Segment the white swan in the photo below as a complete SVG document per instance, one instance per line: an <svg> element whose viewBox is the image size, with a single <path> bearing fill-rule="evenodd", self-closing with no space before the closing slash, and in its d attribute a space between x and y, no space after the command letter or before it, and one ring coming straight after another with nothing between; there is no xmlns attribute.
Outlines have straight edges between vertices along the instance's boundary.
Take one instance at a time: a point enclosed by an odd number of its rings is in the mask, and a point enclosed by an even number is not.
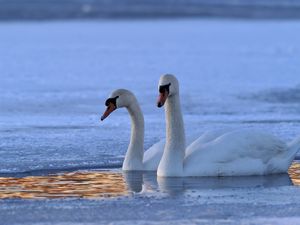
<svg viewBox="0 0 300 225"><path fill-rule="evenodd" d="M152 171L156 171L162 155L165 143L165 141L160 141L152 146L144 153L144 117L137 100L133 93L125 89L117 89L111 93L110 97L106 100L105 105L108 107L101 118L103 120L112 112L116 109L124 107L128 110L131 118L131 136L130 141L125 157L123 164L122 169L127 171L138 170Z"/></svg>
<svg viewBox="0 0 300 225"><path fill-rule="evenodd" d="M231 176L254 175L261 175L286 172L300 147L300 138L296 139L292 142L287 144L270 134L259 131L246 129L228 132L224 133L219 136L217 135L205 144L199 144L198 139L185 149L185 139L184 124L180 107L179 90L179 84L175 76L171 75L165 75L160 78L159 85L159 92L158 107L165 105L166 127L166 143L163 155L157 170L157 175L165 177L198 176Z"/></svg>
<svg viewBox="0 0 300 225"><path fill-rule="evenodd" d="M134 94L128 90L124 89L117 89L111 93L105 104L107 108L100 120L103 120L111 114L115 109L125 107L128 111L130 115L131 119L131 134L130 143L127 150L123 164L122 169L126 171L144 170L145 171L156 171L162 156L165 144L165 140L161 140L153 145L147 150L144 153L144 117L138 102ZM219 131L217 132L206 132L200 137L198 141L200 145L205 143L211 140L220 135ZM188 138L188 143L191 143L194 137Z"/></svg>

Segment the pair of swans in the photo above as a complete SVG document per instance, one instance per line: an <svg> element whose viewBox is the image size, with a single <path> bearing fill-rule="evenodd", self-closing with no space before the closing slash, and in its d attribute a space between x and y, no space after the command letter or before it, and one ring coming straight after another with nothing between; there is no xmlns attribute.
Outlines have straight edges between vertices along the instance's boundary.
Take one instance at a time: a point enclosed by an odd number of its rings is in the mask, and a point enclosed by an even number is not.
<svg viewBox="0 0 300 225"><path fill-rule="evenodd" d="M162 76L159 81L159 97L157 105L159 107L165 106L166 126L166 141L161 141L155 144L144 153L144 120L143 115L136 98L130 91L123 89L118 89L112 93L105 103L107 108L100 120L103 120L112 113L115 109L124 107L127 108L131 118L131 134L130 143L124 160L122 169L127 171L138 170L157 170L157 175L164 177L205 176L233 176L262 175L287 172L290 165L300 147L300 137L287 144L278 138L270 134L258 130L246 129L231 131L222 131L222 130L206 132L193 142L187 146L184 128L184 124L180 106L179 89L179 83L175 76L167 74Z"/></svg>

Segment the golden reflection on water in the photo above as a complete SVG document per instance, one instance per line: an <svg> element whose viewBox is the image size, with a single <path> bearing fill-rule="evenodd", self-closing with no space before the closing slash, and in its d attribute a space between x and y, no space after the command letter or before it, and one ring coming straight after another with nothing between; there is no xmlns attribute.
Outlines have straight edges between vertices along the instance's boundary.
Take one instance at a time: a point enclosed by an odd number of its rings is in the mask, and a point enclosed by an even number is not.
<svg viewBox="0 0 300 225"><path fill-rule="evenodd" d="M288 171L288 173L291 179L293 184L299 186L300 186L300 162L294 162L291 166Z"/></svg>
<svg viewBox="0 0 300 225"><path fill-rule="evenodd" d="M129 194L123 177L121 173L92 171L90 172L77 172L43 176L31 176L20 178L0 177L0 199L7 198L22 198L27 199L36 198L62 198L66 197L83 198L115 197Z"/></svg>

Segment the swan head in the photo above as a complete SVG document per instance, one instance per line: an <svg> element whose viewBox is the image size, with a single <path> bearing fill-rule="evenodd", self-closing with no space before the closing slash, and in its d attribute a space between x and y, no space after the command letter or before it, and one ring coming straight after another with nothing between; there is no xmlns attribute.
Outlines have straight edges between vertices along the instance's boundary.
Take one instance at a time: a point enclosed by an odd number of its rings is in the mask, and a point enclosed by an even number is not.
<svg viewBox="0 0 300 225"><path fill-rule="evenodd" d="M167 99L167 98L177 94L179 93L179 84L177 79L174 75L168 74L164 75L163 74L160 78L158 86L159 95L158 99L157 104L158 107L162 107Z"/></svg>
<svg viewBox="0 0 300 225"><path fill-rule="evenodd" d="M107 107L101 118L101 122L102 121L107 117L114 111L118 108L129 107L130 107L131 104L136 101L136 99L133 93L128 90L124 89L118 89L114 91L113 91L106 100L105 102L105 106Z"/></svg>

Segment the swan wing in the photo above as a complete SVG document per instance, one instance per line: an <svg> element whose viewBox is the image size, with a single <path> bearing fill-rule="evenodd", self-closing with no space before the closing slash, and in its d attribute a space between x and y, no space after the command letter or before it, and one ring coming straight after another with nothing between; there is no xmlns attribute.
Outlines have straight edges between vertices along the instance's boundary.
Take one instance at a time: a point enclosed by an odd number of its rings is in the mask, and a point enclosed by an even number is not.
<svg viewBox="0 0 300 225"><path fill-rule="evenodd" d="M255 130L248 130L239 130L226 133L215 139L214 140L203 145L193 145L187 153L184 162L184 173L188 176L221 176L244 175L261 175L266 173L270 173L270 164L272 159L282 156L283 153L287 151L287 146L284 142L270 134ZM274 165L272 165L272 170L274 170Z"/></svg>
<svg viewBox="0 0 300 225"><path fill-rule="evenodd" d="M214 140L224 134L230 132L228 131L232 131L228 129L220 129L216 130L213 130L204 132L202 135L197 138L194 138L193 141L188 142L187 148L186 149L186 153L190 152L194 149L198 149L201 146L205 144Z"/></svg>

